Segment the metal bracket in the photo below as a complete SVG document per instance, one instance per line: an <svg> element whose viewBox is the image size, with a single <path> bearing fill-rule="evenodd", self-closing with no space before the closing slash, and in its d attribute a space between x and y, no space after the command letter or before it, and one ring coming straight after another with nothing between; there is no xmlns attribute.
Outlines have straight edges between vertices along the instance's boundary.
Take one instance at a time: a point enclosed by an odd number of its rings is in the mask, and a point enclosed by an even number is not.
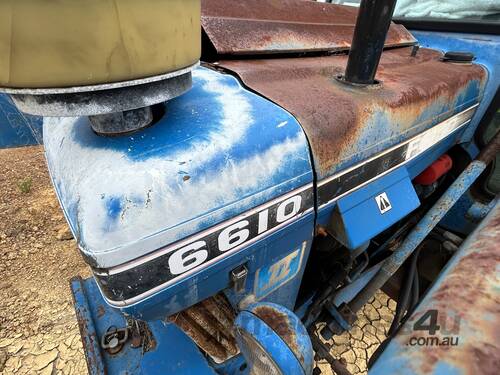
<svg viewBox="0 0 500 375"><path fill-rule="evenodd" d="M337 308L332 302L327 302L325 306L327 310L331 315L333 319L321 330L321 335L327 340L331 339L333 335L341 334L341 333L349 330L356 319L356 314L352 311L350 309L348 305L344 303Z"/></svg>
<svg viewBox="0 0 500 375"><path fill-rule="evenodd" d="M101 341L101 348L107 351L111 354L116 354L121 351L125 343L128 339L129 333L129 327L121 328L120 329L114 326L112 326L107 329L106 333L102 336Z"/></svg>
<svg viewBox="0 0 500 375"><path fill-rule="evenodd" d="M231 271L231 280L233 287L235 293L241 293L244 289L246 284L246 280L248 275L248 270L246 266L245 265L241 265Z"/></svg>

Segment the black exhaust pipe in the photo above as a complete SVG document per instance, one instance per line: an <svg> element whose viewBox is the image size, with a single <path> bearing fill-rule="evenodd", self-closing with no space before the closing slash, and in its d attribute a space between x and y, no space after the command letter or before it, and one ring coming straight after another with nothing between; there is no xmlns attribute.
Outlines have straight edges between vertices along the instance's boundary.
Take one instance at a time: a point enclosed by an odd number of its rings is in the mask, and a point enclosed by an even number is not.
<svg viewBox="0 0 500 375"><path fill-rule="evenodd" d="M365 85L373 84L375 81L375 76L383 49L387 33L390 26L393 14L395 8L396 0L362 0L360 6L346 70L344 80L350 83Z"/></svg>

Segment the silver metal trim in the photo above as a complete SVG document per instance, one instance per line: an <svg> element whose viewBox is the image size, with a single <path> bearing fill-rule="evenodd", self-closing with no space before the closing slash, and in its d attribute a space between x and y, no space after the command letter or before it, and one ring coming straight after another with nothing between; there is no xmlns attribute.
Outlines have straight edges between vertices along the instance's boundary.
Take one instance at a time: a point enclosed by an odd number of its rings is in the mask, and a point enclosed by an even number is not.
<svg viewBox="0 0 500 375"><path fill-rule="evenodd" d="M143 78L126 81L102 84L80 86L57 88L41 88L31 89L27 88L23 89L14 88L0 87L0 92L11 94L25 94L36 95L59 94L77 93L107 90L140 85L168 79L176 77L190 72L201 64L198 62L185 68L180 69L176 71L154 76Z"/></svg>

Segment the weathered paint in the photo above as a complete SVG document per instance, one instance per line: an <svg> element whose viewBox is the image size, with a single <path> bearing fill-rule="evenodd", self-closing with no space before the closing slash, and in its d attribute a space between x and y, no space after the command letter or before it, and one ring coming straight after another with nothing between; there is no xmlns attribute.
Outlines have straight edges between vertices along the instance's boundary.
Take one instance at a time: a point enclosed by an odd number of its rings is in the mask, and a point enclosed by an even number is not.
<svg viewBox="0 0 500 375"><path fill-rule="evenodd" d="M0 93L0 149L5 148L33 145L38 145L42 143L42 118L21 113L15 106L10 98L6 95Z"/></svg>
<svg viewBox="0 0 500 375"><path fill-rule="evenodd" d="M286 256L278 260L277 262L270 264L258 269L256 273L255 280L254 292L256 299L261 299L282 286L295 277L300 270L302 265L302 261L307 243L304 242L303 246L297 249Z"/></svg>
<svg viewBox="0 0 500 375"><path fill-rule="evenodd" d="M440 52L421 48L415 57L411 57L411 48L398 48L385 51L382 56L376 77L382 84L366 87L355 87L338 82L335 77L344 72L347 56L341 55L301 58L234 60L219 61L218 66L235 72L247 86L285 108L298 119L310 142L316 172L319 180L329 176L426 130L481 100L487 72L479 65L453 64L442 62Z"/></svg>
<svg viewBox="0 0 500 375"><path fill-rule="evenodd" d="M237 331L244 330L254 337L275 362L284 374L311 374L313 366L313 352L311 342L308 333L298 317L290 311L279 305L271 303L257 303L246 308L237 316L235 324ZM237 339L241 345L241 341L237 332Z"/></svg>
<svg viewBox="0 0 500 375"><path fill-rule="evenodd" d="M105 366L100 353L100 340L97 334L93 320L92 313L89 306L82 279L79 277L71 279L71 286L76 316L79 328L84 351L86 358L88 370L90 375L102 375L106 374ZM97 319L101 318L105 313L104 307L100 306L97 313Z"/></svg>
<svg viewBox="0 0 500 375"><path fill-rule="evenodd" d="M464 142L464 146L469 153L471 157L475 157L479 151L473 142L467 143L472 140L478 126L486 111L492 102L500 84L500 35L488 35L457 33L435 32L415 30L411 32L417 38L420 45L426 47L444 51L465 51L473 53L475 57L475 62L484 66L488 73L488 78L485 86L483 98L470 124L463 133L459 141L460 143ZM476 201L472 195L466 193L462 197L453 207L440 224L466 235L471 233L477 224L469 219L468 211Z"/></svg>
<svg viewBox="0 0 500 375"><path fill-rule="evenodd" d="M236 6L231 0L203 0L202 5L202 27L218 54L240 55L326 51L346 51L350 48L357 17L357 8L309 1L292 0L270 1L248 0L240 3ZM414 44L416 39L401 25L391 24L385 43L387 47Z"/></svg>
<svg viewBox="0 0 500 375"><path fill-rule="evenodd" d="M459 33L437 32L415 30L411 32L417 39L420 45L424 47L440 50L444 52L449 51L465 51L473 53L475 57L474 62L483 66L488 72L488 79L485 85L484 96L477 111L468 128L461 138L461 142L467 142L471 140L479 123L493 99L500 84L500 35L488 35ZM475 157L477 153L472 153L470 156Z"/></svg>
<svg viewBox="0 0 500 375"><path fill-rule="evenodd" d="M166 114L153 126L131 135L113 138L99 137L92 132L86 118L44 119L44 140L50 174L68 220L82 251L92 265L104 268L121 264L200 231L312 181L312 173L307 142L303 131L292 116L273 104L243 89L235 78L201 67L193 72L194 86L190 92L163 105Z"/></svg>
<svg viewBox="0 0 500 375"><path fill-rule="evenodd" d="M216 375L216 373L191 339L174 324L159 320L145 322L154 336L155 345L146 351L141 346L134 348L131 341L127 342L117 354L111 355L106 350L101 350L99 344L94 341L94 346L84 345L85 352L90 374L146 374L150 375L171 374L194 375ZM99 339L112 326L123 329L127 324L126 317L117 310L108 306L103 299L93 278L85 280L72 280L72 289L75 299L75 306L83 341ZM93 324L92 328L89 323Z"/></svg>
<svg viewBox="0 0 500 375"><path fill-rule="evenodd" d="M480 225L466 240L440 275L431 289L407 322L382 354L373 367L369 374L385 374L389 373L410 374L497 374L500 367L500 347L498 342L500 322L500 255L498 246L500 239L500 203L496 205ZM438 310L438 323L442 326L433 336L429 336L425 331L413 331L413 324L428 310ZM427 346L409 345L409 340L414 337L426 340L432 337L442 343L445 338L451 336L458 339L457 345L431 345Z"/></svg>

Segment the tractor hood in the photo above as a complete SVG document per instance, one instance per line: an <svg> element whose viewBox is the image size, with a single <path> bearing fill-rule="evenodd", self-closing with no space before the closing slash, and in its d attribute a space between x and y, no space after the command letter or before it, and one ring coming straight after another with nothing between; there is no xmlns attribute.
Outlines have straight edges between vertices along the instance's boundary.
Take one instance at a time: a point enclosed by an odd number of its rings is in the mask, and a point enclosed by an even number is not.
<svg viewBox="0 0 500 375"><path fill-rule="evenodd" d="M296 0L248 0L239 2L236 7L233 0L202 0L202 17L201 22L205 36L203 48L205 60L211 54L215 53L221 56L264 55L277 55L299 53L317 53L322 52L333 53L346 52L350 49L357 18L358 9L354 7L310 1ZM408 46L416 43L416 39L402 26L393 23L390 27L384 45L388 47Z"/></svg>
<svg viewBox="0 0 500 375"><path fill-rule="evenodd" d="M140 257L187 237L312 182L312 169L306 137L294 117L276 105L243 89L234 77L200 67L193 72L193 89L188 93L162 105L163 115L153 126L127 136L113 137L98 136L92 131L87 118L45 118L44 123L44 141L49 170L60 201L71 228L87 261L95 268L106 268L116 266Z"/></svg>

